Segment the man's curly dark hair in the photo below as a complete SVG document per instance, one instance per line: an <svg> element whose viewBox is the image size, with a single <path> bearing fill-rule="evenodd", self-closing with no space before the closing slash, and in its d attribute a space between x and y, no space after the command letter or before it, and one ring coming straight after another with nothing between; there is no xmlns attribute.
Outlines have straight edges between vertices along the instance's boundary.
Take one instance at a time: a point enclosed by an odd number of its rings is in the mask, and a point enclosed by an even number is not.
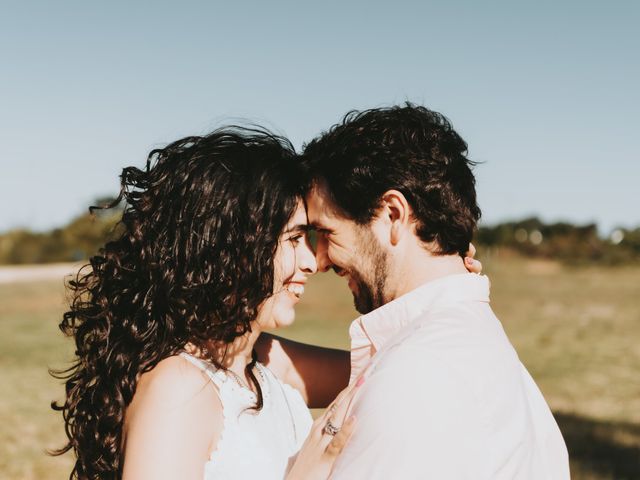
<svg viewBox="0 0 640 480"><path fill-rule="evenodd" d="M307 174L307 190L315 184L324 185L338 211L359 224L368 224L374 215L384 192L391 189L399 190L411 205L417 225L417 234L424 243L435 242L437 254L464 254L468 248L481 213L476 201L475 180L470 167L475 164L466 157L467 145L442 114L408 103L402 106L348 112L341 122L304 146L303 158Z"/></svg>
<svg viewBox="0 0 640 480"><path fill-rule="evenodd" d="M225 127L205 136L187 137L150 153L145 170L129 166L122 171L120 199L125 205L117 239L106 244L68 285L72 295L71 304L60 325L62 332L75 338L76 360L72 367L56 374L66 380L66 398L63 404L53 404L54 409L62 411L69 441L57 454L73 449L77 459L70 478L105 479L119 478L121 474L123 422L126 408L131 403L140 375L151 370L162 360L178 353L189 343L203 347L209 342L229 343L249 330L259 307L273 293L274 257L281 233L294 212L301 194L299 178L295 174L296 155L289 141L259 128ZM260 386L252 372L255 359L246 369L258 392L258 410L262 405Z"/></svg>

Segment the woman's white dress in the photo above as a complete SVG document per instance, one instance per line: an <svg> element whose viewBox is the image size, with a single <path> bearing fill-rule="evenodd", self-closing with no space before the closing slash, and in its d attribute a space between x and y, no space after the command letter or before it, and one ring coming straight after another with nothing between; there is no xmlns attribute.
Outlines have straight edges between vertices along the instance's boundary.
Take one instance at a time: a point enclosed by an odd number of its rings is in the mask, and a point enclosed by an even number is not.
<svg viewBox="0 0 640 480"><path fill-rule="evenodd" d="M204 480L260 478L262 480L282 480L285 476L289 461L298 451L309 433L312 423L311 415L300 393L289 385L283 383L267 368L260 363L256 364L264 402L263 408L259 411L252 409L256 402L256 395L245 387L240 386L234 378L212 364L183 352L181 356L205 373L217 387L223 409L224 425L217 446L204 466Z"/></svg>

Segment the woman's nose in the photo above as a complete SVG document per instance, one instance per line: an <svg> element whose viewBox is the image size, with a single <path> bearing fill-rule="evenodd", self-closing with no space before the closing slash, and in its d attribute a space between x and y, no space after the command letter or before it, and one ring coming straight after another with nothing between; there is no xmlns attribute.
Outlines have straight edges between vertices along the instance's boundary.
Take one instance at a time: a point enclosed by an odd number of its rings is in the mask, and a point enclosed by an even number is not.
<svg viewBox="0 0 640 480"><path fill-rule="evenodd" d="M313 251L308 243L305 246L303 253L299 257L299 268L304 272L310 275L317 272L318 266L315 255Z"/></svg>

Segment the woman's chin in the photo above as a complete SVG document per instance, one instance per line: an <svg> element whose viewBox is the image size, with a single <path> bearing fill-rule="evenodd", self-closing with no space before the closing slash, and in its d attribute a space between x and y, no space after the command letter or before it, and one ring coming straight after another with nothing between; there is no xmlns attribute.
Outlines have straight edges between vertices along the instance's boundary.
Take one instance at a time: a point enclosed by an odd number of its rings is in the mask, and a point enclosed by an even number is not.
<svg viewBox="0 0 640 480"><path fill-rule="evenodd" d="M278 315L274 315L269 322L270 324L268 328L284 328L289 326L293 324L295 320L295 312L287 313L283 313Z"/></svg>

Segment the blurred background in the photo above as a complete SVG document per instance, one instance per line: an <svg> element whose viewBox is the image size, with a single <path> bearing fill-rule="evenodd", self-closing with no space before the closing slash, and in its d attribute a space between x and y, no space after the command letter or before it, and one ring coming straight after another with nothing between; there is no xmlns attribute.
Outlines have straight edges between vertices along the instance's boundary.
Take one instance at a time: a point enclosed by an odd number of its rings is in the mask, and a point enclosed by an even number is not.
<svg viewBox="0 0 640 480"><path fill-rule="evenodd" d="M65 439L61 417L49 409L50 401L63 399L63 387L46 370L69 365L74 346L56 329L66 305L63 279L99 249L118 221L118 209L89 216L87 206L105 203L118 194L120 170L127 165L143 166L149 151L186 135L205 133L224 123L254 121L289 137L297 148L336 122L348 111L412 101L444 113L469 145L470 158L480 163L475 169L483 218L475 243L492 285L492 304L520 356L546 396L569 446L573 479L640 479L640 219L637 184L640 174L637 145L640 73L638 58L640 9L638 2L431 2L427 1L211 2L2 2L0 56L4 68L0 80L0 385L0 479L55 479L69 476L71 456L47 457L45 450L61 446ZM348 347L347 325L356 316L347 287L330 273L314 277L299 308L298 321L283 335L329 346Z"/></svg>

